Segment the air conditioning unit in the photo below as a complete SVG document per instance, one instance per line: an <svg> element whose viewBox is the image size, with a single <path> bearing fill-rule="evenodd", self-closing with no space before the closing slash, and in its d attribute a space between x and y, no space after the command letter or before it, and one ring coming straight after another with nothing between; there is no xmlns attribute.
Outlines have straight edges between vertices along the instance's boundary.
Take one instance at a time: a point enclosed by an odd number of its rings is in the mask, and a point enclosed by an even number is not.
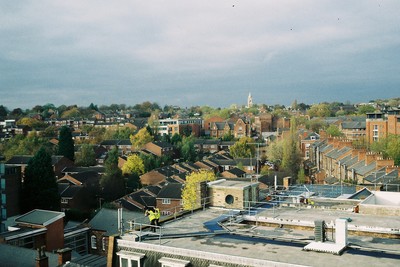
<svg viewBox="0 0 400 267"><path fill-rule="evenodd" d="M325 242L326 238L326 225L324 220L316 220L315 222L314 220L315 228L314 233L315 237L315 241L318 242Z"/></svg>

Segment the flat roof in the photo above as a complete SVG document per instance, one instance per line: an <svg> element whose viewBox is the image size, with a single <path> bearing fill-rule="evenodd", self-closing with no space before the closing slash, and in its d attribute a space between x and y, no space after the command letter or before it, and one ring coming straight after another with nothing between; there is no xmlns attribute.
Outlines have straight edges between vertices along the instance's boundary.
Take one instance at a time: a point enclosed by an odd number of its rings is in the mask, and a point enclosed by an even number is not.
<svg viewBox="0 0 400 267"><path fill-rule="evenodd" d="M268 263L275 262L282 264L288 264L308 266L398 266L400 258L398 239L380 238L369 236L347 235L350 243L370 250L387 250L388 254L381 254L377 252L361 253L355 249L346 249L341 256L330 254L303 250L304 246L314 241L314 230L301 230L283 227L273 227L263 226L257 223L250 224L236 223L234 219L230 220L229 214L241 214L240 211L236 211L217 208L210 208L194 212L176 220L162 223L162 240L156 235L151 238L144 237L140 242L134 241L138 233L127 233L121 237L121 243L125 248L129 243L135 249L141 246L146 249L154 249L162 251L193 251L189 253L207 253L221 259L233 258L238 259ZM281 219L286 217L290 220L306 220L312 221L323 218L328 222L333 218L349 217L349 212L335 212L327 210L300 210L293 208L284 208L277 210L270 209L265 213L260 213L256 219L262 216ZM400 218L396 217L390 218L358 214L352 214L351 218L360 224L382 225L382 223L399 226ZM210 235L199 235L199 233L210 232L204 224L225 216L228 220L223 224L225 233ZM181 236L168 238L169 234L181 234ZM250 264L246 266L267 266L265 265ZM332 240L332 235L328 234L328 239Z"/></svg>
<svg viewBox="0 0 400 267"><path fill-rule="evenodd" d="M65 216L65 212L60 212L45 210L36 209L27 213L16 218L15 221L17 223L21 223L39 225L47 226L48 225L59 219L63 218Z"/></svg>
<svg viewBox="0 0 400 267"><path fill-rule="evenodd" d="M222 179L211 182L209 182L208 185L211 188L238 188L242 189L250 186L255 184L259 184L258 182L244 181L233 180L227 179L228 180Z"/></svg>

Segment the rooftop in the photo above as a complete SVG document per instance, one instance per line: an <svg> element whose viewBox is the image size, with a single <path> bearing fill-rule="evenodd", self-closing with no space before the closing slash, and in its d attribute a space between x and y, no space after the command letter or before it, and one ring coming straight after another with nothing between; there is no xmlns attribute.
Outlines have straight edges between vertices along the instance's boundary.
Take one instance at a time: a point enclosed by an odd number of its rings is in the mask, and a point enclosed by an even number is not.
<svg viewBox="0 0 400 267"><path fill-rule="evenodd" d="M362 266L398 266L400 258L398 239L355 234L349 230L359 228L393 228L398 230L397 236L400 236L398 228L400 221L399 216L378 216L357 214L343 210L296 208L280 207L282 208L268 208L257 210L242 211L211 208L190 213L179 219L163 223L161 231L163 236L142 233L141 242L137 242L138 232L125 233L118 242L118 246L124 250L129 247L129 251L150 250L154 253L168 253L192 258L197 261L204 258L212 259L212 264L225 264L229 262L235 266L296 266ZM329 229L333 229L331 223L338 218L349 218L353 220L348 223L349 231L349 246L340 256L303 250L305 246L314 241L314 221L318 219L326 220ZM311 227L293 227L297 223ZM282 225L268 223L268 220L278 222ZM333 235L328 232L328 239L332 241Z"/></svg>

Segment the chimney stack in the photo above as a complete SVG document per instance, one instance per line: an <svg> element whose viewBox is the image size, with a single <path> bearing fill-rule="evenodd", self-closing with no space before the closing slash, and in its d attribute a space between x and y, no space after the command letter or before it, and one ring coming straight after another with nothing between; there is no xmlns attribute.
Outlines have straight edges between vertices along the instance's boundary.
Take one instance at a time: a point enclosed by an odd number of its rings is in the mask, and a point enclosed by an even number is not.
<svg viewBox="0 0 400 267"><path fill-rule="evenodd" d="M35 261L36 259L36 267L48 267L49 265L48 257L45 253L45 246L41 246L43 247L37 248L37 253L38 251Z"/></svg>
<svg viewBox="0 0 400 267"><path fill-rule="evenodd" d="M60 265L64 264L68 261L72 261L71 260L72 249L68 248L65 248L57 250L58 256L58 264Z"/></svg>

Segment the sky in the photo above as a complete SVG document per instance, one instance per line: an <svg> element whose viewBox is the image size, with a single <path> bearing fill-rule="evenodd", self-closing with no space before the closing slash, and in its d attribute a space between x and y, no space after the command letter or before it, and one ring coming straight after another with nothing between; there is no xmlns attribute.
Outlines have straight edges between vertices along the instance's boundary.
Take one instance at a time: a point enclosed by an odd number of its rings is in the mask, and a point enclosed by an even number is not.
<svg viewBox="0 0 400 267"><path fill-rule="evenodd" d="M185 0L146 1L140 0L63 0L20 0L16 1L0 0L0 104L8 108L31 108L36 105L51 103L56 106L75 104L79 106L120 104L133 105L146 101L155 102L160 105L228 107L232 104L245 105L250 92L254 103L272 105L278 104L289 105L293 102L311 104L325 102L357 103L377 99L387 99L400 96L400 0L278 0L203 0L199 1Z"/></svg>

